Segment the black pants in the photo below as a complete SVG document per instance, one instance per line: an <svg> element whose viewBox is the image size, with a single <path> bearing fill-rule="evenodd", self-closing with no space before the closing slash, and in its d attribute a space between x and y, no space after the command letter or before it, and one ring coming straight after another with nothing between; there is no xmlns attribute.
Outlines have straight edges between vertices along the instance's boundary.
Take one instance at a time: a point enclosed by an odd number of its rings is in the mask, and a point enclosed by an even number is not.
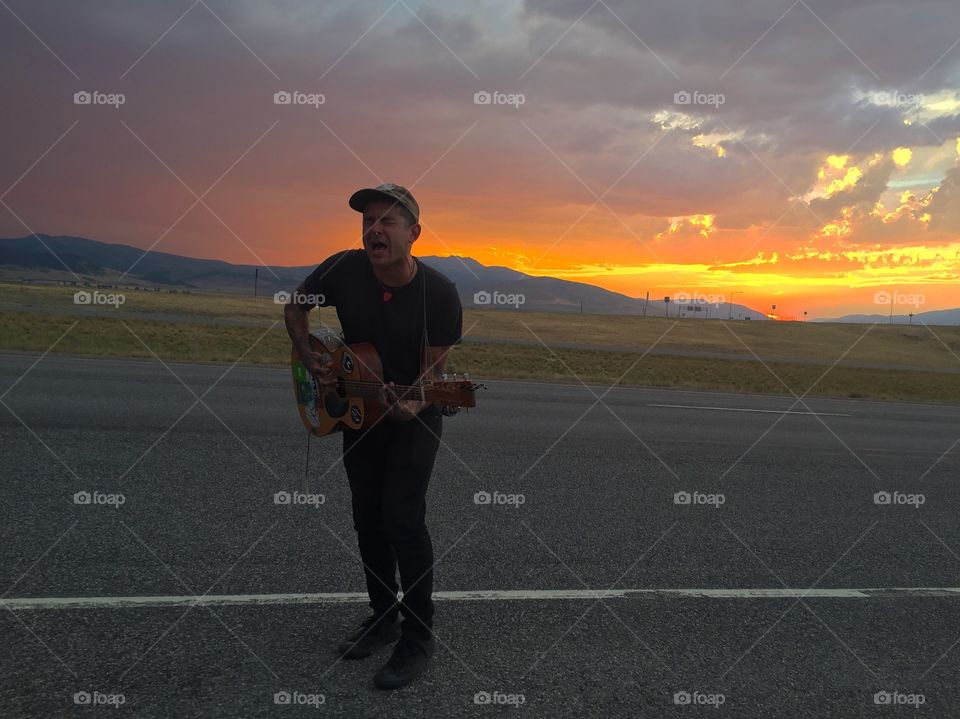
<svg viewBox="0 0 960 719"><path fill-rule="evenodd" d="M425 520L426 505L425 498L442 430L442 415L434 408L428 408L415 419L403 422L382 421L369 431L344 431L344 463L351 488L353 517L371 606L376 615L396 614L398 610L404 615L403 633L425 639L431 635L433 612L433 548ZM396 575L398 567L404 596L398 608Z"/></svg>

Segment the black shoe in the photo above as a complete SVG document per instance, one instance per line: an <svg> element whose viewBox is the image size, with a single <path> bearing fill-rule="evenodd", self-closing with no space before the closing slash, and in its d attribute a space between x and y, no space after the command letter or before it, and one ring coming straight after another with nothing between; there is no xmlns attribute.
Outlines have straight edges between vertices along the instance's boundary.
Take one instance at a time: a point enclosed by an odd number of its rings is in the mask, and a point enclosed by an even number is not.
<svg viewBox="0 0 960 719"><path fill-rule="evenodd" d="M382 616L378 617L374 615L368 618L343 642L339 644L338 651L344 659L361 659L370 656L376 648L390 644L397 640L401 633L400 624L397 617Z"/></svg>
<svg viewBox="0 0 960 719"><path fill-rule="evenodd" d="M404 686L412 681L425 670L435 650L435 642L433 638L423 641L419 641L408 636L401 636L390 659L374 676L374 684L381 689L394 689Z"/></svg>

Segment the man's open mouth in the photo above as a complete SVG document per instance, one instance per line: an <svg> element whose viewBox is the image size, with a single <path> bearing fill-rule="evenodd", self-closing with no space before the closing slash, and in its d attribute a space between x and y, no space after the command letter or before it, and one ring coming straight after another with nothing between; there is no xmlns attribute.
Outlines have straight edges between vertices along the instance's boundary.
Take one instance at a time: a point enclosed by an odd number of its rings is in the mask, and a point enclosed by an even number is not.
<svg viewBox="0 0 960 719"><path fill-rule="evenodd" d="M371 252L377 253L384 252L389 248L386 242L378 241L371 241L368 246Z"/></svg>

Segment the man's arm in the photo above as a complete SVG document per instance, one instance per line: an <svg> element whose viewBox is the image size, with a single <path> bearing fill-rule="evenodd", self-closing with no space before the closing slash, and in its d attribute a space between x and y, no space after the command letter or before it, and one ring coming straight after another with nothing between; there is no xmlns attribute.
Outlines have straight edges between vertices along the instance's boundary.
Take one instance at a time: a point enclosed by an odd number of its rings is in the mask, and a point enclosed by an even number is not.
<svg viewBox="0 0 960 719"><path fill-rule="evenodd" d="M448 346L446 347L428 347L427 368L424 374L434 380L440 380L444 372L447 354L453 348Z"/></svg>
<svg viewBox="0 0 960 719"><path fill-rule="evenodd" d="M309 322L308 315L313 306L305 304L300 304L291 300L284 308L284 314L285 324L289 335L306 369L320 384L331 385L336 384L336 378L332 370L332 363L324 360L321 354L312 351L309 341ZM306 296L305 286L302 282L296 289L293 299Z"/></svg>
<svg viewBox="0 0 960 719"><path fill-rule="evenodd" d="M393 383L387 385L386 400L390 408L387 416L391 419L397 421L407 421L414 418L417 414L428 406L430 402L415 400L399 400L392 390ZM437 381L441 379L444 372L446 357L451 347L427 347L426 367L422 373L423 377L430 381Z"/></svg>
<svg viewBox="0 0 960 719"><path fill-rule="evenodd" d="M428 304L431 316L428 322L430 336L442 345L429 347L423 358L424 364L422 376L432 381L440 380L445 370L446 357L453 345L461 342L462 330L462 308L455 285L446 282L440 284L431 291L431 298ZM402 421L411 419L428 405L424 402L396 402L396 395L391 392L388 385L386 395L391 404L397 404L387 416ZM445 414L455 414L455 408L446 408Z"/></svg>
<svg viewBox="0 0 960 719"><path fill-rule="evenodd" d="M291 302L284 306L284 315L285 323L288 333L302 360L306 364L309 358L310 351L309 338L309 325L308 314L312 307ZM295 290L294 297L305 295L304 285L302 282Z"/></svg>

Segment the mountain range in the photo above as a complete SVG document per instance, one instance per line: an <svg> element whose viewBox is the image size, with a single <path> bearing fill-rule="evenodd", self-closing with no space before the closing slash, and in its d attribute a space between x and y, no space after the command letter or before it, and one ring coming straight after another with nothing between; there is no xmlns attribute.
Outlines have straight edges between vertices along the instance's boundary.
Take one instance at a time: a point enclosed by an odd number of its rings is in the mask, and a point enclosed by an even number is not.
<svg viewBox="0 0 960 719"><path fill-rule="evenodd" d="M73 272L86 284L96 284L168 288L193 291L253 294L256 275L258 295L266 295L292 290L314 269L315 265L287 267L231 264L223 261L188 257L157 251L148 252L131 246L106 243L79 237L40 235L0 240L0 279L8 281L43 281L76 282ZM455 283L464 306L513 310L635 315L644 313L645 301L585 283L529 275L506 267L486 266L469 257L447 257L425 256L421 260L442 273ZM763 314L742 305L702 304L697 311L688 311L688 305L669 304L670 317L682 312L692 317L727 317L729 312L736 318L765 319ZM645 307L649 316L664 316L666 307L662 297Z"/></svg>
<svg viewBox="0 0 960 719"><path fill-rule="evenodd" d="M924 324L933 326L960 325L960 308L929 311L911 315L897 314L853 314L835 318L813 320L819 322L860 323L871 324L875 323L904 325L911 324Z"/></svg>
<svg viewBox="0 0 960 719"><path fill-rule="evenodd" d="M288 267L231 264L223 261L188 257L159 251L148 252L132 246L100 242L82 237L38 235L0 240L0 279L7 281L76 282L75 274L85 284L157 287L190 291L253 294L255 276L257 293L262 296L292 290L314 269L315 265ZM765 314L740 304L689 302L663 302L664 298L634 298L589 284L549 277L532 276L506 267L486 266L469 257L446 257L426 256L419 259L441 272L456 284L464 307L481 307L511 310L569 312L621 315L638 315L704 318L766 319ZM914 314L912 321L917 324L960 325L959 308ZM890 322L889 315L850 315L823 321L842 322ZM895 315L893 323L906 324L911 318Z"/></svg>

